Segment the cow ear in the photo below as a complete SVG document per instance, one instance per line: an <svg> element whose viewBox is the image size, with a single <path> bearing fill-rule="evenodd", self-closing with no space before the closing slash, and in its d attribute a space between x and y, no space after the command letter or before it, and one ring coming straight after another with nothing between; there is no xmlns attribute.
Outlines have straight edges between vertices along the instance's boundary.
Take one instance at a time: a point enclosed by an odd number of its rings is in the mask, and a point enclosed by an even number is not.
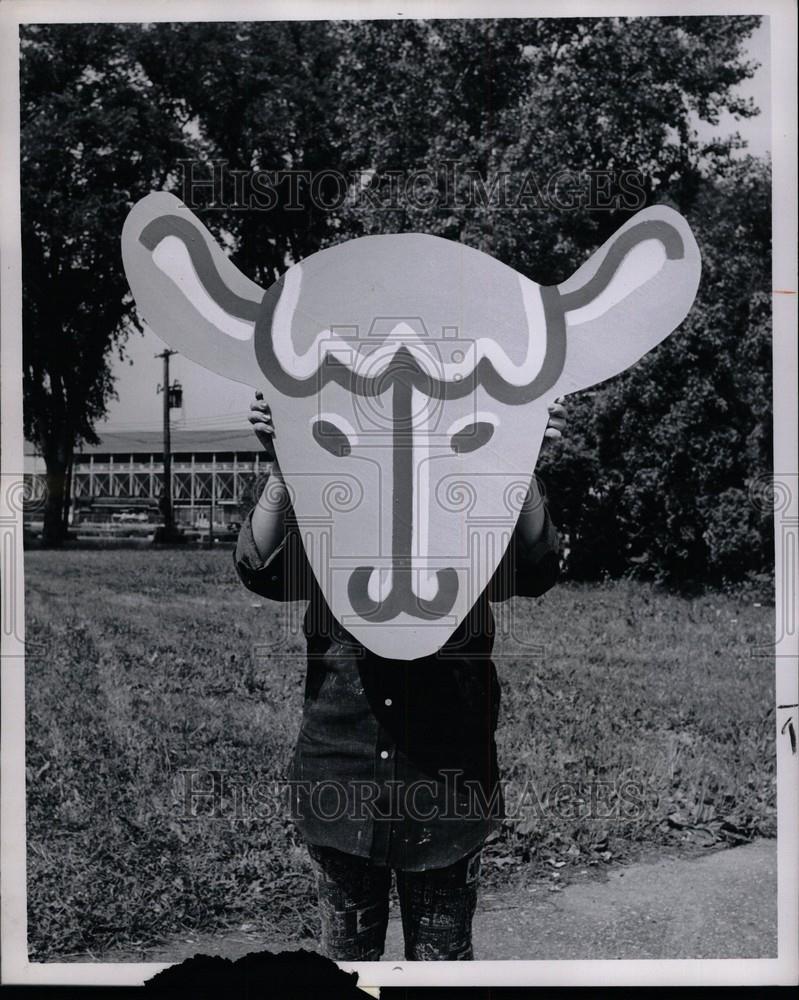
<svg viewBox="0 0 799 1000"><path fill-rule="evenodd" d="M566 358L556 389L561 395L594 385L627 369L676 329L686 316L695 298L701 274L700 252L688 223L679 213L665 206L656 206L639 212L623 226L566 281L558 287L565 321Z"/></svg>
<svg viewBox="0 0 799 1000"><path fill-rule="evenodd" d="M156 334L172 348L210 370L245 384L259 385L259 373L254 348L254 329L264 291L239 271L222 251L206 228L175 196L163 192L150 194L135 205L127 216L122 235L122 255L125 272L140 315Z"/></svg>

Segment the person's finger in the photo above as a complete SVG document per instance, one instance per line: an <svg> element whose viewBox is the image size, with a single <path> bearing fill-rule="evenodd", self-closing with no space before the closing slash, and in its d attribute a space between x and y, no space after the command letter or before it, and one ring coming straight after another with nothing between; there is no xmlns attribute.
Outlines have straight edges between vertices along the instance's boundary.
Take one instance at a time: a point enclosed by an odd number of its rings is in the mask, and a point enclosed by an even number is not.
<svg viewBox="0 0 799 1000"><path fill-rule="evenodd" d="M256 390L255 395L256 399L258 400L262 400L263 398L263 392L260 390Z"/></svg>
<svg viewBox="0 0 799 1000"><path fill-rule="evenodd" d="M265 426L273 429L273 422L271 416L269 415L258 413L253 413L248 417L248 421L254 426Z"/></svg>
<svg viewBox="0 0 799 1000"><path fill-rule="evenodd" d="M269 404L261 400L256 400L251 403L250 408L251 410L261 412L270 412Z"/></svg>
<svg viewBox="0 0 799 1000"><path fill-rule="evenodd" d="M551 417L548 422L547 427L556 429L561 431L566 425L566 421L563 419L555 417Z"/></svg>
<svg viewBox="0 0 799 1000"><path fill-rule="evenodd" d="M550 414L554 414L558 416L565 417L566 413L566 408L561 404L553 403L549 405L548 410Z"/></svg>
<svg viewBox="0 0 799 1000"><path fill-rule="evenodd" d="M544 434L544 437L550 439L559 439L563 437L561 431L553 427L547 427Z"/></svg>
<svg viewBox="0 0 799 1000"><path fill-rule="evenodd" d="M252 421L251 424L253 430L258 434L264 434L271 437L275 434L274 428L272 424L268 423Z"/></svg>

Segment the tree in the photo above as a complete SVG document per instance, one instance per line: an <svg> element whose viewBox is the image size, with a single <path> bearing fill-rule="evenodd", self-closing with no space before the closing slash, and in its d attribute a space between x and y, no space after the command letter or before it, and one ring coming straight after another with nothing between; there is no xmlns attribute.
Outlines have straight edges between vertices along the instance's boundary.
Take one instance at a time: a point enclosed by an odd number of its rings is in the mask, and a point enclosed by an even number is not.
<svg viewBox="0 0 799 1000"><path fill-rule="evenodd" d="M563 280L637 208L668 197L695 223L708 265L704 296L691 319L704 382L690 368L694 342L673 338L631 375L576 402L571 441L542 461L569 524L580 572L622 572L633 560L666 577L685 571L716 578L732 571L742 548L710 511L734 508L746 486L743 465L727 456L724 475L686 478L686 464L703 460L686 420L662 423L663 398L687 407L685 387L709 409L714 395L729 402L735 418L712 447L758 452L747 468L761 469L763 429L750 442L746 412L765 398L767 300L750 300L751 321L760 332L749 344L749 369L734 355L743 327L741 290L752 272L746 246L723 216L743 179L731 157L738 140L700 144L693 128L695 117L714 123L725 109L743 117L757 111L733 92L753 71L743 49L758 17L712 17L168 24L29 27L23 34L23 134L26 426L41 446L56 486L75 440L89 440L112 390L107 369L108 351L121 344L132 315L116 243L128 205L149 189L168 187L182 195L180 160L193 161L199 175L211 162L226 163L227 179L283 171L274 204L247 207L247 201L191 204L249 277L268 286L289 264L331 243L365 234L415 230L465 242L546 284ZM663 435L666 424L674 475L662 475L635 426ZM744 233L765 230L762 177L742 225ZM664 535L678 531L683 556L658 546L644 527L646 517ZM661 397L644 383L654 366L667 364ZM692 506L676 497L688 480L699 491ZM725 365L705 363L714 338ZM614 446L615 422L624 418L626 431ZM631 469L649 489L630 489ZM713 495L720 483L725 496L714 508Z"/></svg>
<svg viewBox="0 0 799 1000"><path fill-rule="evenodd" d="M416 230L466 242L545 283L562 280L632 212L666 193L686 211L705 175L723 169L737 140L700 144L693 127L694 115L715 123L724 109L745 117L757 110L734 94L734 87L755 70L744 58L743 44L759 22L757 17L690 17L357 22L340 27L346 40L335 74L337 126L347 137L342 164L349 171L374 171L373 185L343 213L339 235ZM430 177L428 197L418 197L424 173ZM407 184L393 199L398 174Z"/></svg>
<svg viewBox="0 0 799 1000"><path fill-rule="evenodd" d="M336 94L332 78L343 42L334 22L295 22L192 23L147 25L132 37L136 58L146 72L191 118L199 153L191 163L183 164L176 191L228 247L234 261L247 275L265 287L274 282L289 264L315 252L335 235L336 214L324 206L336 192L335 177L320 186L315 182L339 163L343 136L334 118ZM202 187L202 180L216 178L214 190ZM259 174L258 186L251 181Z"/></svg>
<svg viewBox="0 0 799 1000"><path fill-rule="evenodd" d="M136 321L120 258L119 241L124 218L132 204L149 190L164 186L176 160L187 151L177 106L166 104L129 55L129 29L113 25L26 25L21 31L21 166L23 293L23 378L25 434L38 445L46 463L48 491L44 517L44 539L47 544L59 544L65 534L69 477L74 446L81 441L96 442L94 429L114 391L107 361Z"/></svg>
<svg viewBox="0 0 799 1000"><path fill-rule="evenodd" d="M750 157L732 163L723 175L700 189L690 217L703 255L703 278L695 304L683 327L635 367L603 387L583 410L576 437L550 455L547 474L572 541L575 574L589 577L636 567L650 577L681 586L720 585L770 571L773 557L772 518L757 500L757 483L771 471L771 217L769 164Z"/></svg>
<svg viewBox="0 0 799 1000"><path fill-rule="evenodd" d="M340 85L339 123L350 128L350 165L374 170L372 197L357 200L340 228L351 235L412 229L459 240L486 251L544 284L563 280L632 213L645 205L667 199L691 219L703 250L704 274L699 300L683 330L632 370L612 383L573 399L569 438L543 453L540 468L570 543L570 571L576 576L617 575L633 568L672 583L719 583L767 568L772 553L768 519L748 501L749 483L768 470L770 440L769 167L731 158L739 139L700 143L693 127L694 116L716 123L724 107L743 117L757 111L732 90L754 70L743 57L743 43L758 22L756 18L698 18L389 22L349 25L340 72L350 86ZM422 200L407 183L414 175L430 178ZM383 117L394 121L392 130L375 127ZM397 199L397 174L407 179Z"/></svg>
<svg viewBox="0 0 799 1000"><path fill-rule="evenodd" d="M65 537L69 475L74 446L97 441L94 430L114 392L108 361L138 322L120 259L119 238L128 208L150 190L168 189L182 195L182 169L201 168L210 159L227 162L228 171L279 167L314 172L336 161L327 82L336 51L335 40L324 23L244 24L77 25L26 26L21 33L21 100L23 297L25 433L39 447L48 469L44 540L57 545ZM268 216L232 208L199 213L233 250L238 266L268 286L290 262L318 249L331 222L331 213L314 209L306 199L300 211L280 205Z"/></svg>

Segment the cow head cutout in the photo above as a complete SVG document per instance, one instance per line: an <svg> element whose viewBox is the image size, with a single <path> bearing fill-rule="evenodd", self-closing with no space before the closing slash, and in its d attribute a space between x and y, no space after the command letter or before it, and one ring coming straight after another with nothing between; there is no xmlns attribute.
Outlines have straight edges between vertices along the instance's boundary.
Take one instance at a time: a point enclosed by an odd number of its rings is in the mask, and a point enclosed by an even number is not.
<svg viewBox="0 0 799 1000"><path fill-rule="evenodd" d="M628 368L675 329L692 306L700 278L700 255L689 226L677 212L662 206L646 209L629 220L564 283L544 288L487 255L456 242L414 233L363 237L320 251L292 267L266 291L242 276L195 216L176 197L158 192L135 204L126 221L122 239L124 267L139 310L151 328L171 347L213 371L263 390L273 413L276 453L292 500L307 557L326 600L338 621L375 654L396 659L414 659L434 653L451 637L487 585L507 547L528 488L546 428L549 404L557 397L592 386Z"/></svg>

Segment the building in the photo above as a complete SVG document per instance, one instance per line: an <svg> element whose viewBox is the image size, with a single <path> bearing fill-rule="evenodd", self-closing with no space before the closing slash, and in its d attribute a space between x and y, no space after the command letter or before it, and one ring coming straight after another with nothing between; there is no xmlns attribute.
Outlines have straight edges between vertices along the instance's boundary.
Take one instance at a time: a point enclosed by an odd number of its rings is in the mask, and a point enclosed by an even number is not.
<svg viewBox="0 0 799 1000"><path fill-rule="evenodd" d="M268 472L269 464L251 430L181 430L173 427L171 434L173 510L177 524L190 525L239 521L255 498L259 478ZM159 431L104 432L99 445L85 445L75 454L70 482L72 524L88 521L106 521L126 513L146 514L149 521L161 518L158 505L163 483L163 436ZM44 477L46 465L33 446L26 441L25 455L26 477Z"/></svg>

